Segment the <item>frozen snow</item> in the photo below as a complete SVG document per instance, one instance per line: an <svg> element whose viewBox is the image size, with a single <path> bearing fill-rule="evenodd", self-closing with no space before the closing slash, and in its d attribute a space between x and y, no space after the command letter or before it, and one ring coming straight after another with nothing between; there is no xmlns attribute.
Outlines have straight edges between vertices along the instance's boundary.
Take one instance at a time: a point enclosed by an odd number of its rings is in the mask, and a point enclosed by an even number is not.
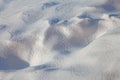
<svg viewBox="0 0 120 80"><path fill-rule="evenodd" d="M119 70L120 65L119 61L120 61L120 21L120 0L0 0L0 80L58 80L120 80L120 68Z"/></svg>

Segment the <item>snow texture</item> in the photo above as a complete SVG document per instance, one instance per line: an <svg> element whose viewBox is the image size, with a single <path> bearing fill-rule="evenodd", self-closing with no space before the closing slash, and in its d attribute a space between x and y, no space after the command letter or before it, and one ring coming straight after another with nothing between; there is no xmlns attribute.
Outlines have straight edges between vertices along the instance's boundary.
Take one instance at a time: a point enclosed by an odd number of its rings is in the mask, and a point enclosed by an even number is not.
<svg viewBox="0 0 120 80"><path fill-rule="evenodd" d="M0 0L0 80L58 80L120 80L120 44L120 4L120 0Z"/></svg>

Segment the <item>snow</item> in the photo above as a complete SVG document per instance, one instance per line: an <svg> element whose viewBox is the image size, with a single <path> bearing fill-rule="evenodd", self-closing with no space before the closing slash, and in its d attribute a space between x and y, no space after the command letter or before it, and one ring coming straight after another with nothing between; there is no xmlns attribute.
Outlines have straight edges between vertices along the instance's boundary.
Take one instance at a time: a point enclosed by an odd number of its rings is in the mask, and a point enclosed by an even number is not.
<svg viewBox="0 0 120 80"><path fill-rule="evenodd" d="M98 0L0 0L0 80L22 80L38 80L120 80L120 71L119 67L120 67L119 61L120 57L120 17L120 5L119 7L120 0L102 0L96 1Z"/></svg>

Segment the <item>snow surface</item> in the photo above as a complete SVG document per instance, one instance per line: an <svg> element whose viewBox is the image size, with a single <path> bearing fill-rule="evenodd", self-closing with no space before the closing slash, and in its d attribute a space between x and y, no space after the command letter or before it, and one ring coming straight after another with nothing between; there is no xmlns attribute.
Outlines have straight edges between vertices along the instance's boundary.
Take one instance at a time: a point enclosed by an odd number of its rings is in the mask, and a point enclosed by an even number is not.
<svg viewBox="0 0 120 80"><path fill-rule="evenodd" d="M120 22L120 0L0 0L0 80L120 80Z"/></svg>

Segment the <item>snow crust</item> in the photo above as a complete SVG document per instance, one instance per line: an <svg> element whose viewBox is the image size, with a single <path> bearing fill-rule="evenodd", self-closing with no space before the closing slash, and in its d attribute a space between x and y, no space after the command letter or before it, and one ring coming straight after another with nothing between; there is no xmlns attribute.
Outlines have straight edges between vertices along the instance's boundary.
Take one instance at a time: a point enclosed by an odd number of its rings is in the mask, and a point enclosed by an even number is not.
<svg viewBox="0 0 120 80"><path fill-rule="evenodd" d="M120 58L120 18L120 0L0 0L0 80L58 80L120 80L120 62L119 64Z"/></svg>

